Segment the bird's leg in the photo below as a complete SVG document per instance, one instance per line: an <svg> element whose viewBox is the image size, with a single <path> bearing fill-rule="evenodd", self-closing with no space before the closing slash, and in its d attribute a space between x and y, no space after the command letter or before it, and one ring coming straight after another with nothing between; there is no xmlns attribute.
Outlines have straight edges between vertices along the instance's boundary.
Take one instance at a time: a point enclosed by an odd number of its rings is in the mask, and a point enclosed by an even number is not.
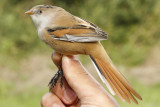
<svg viewBox="0 0 160 107"><path fill-rule="evenodd" d="M48 85L50 90L53 90L51 89L55 87L53 86L56 86L58 80L60 77L60 83L62 88L63 83L62 79L63 81L63 73L62 64L60 64L58 71L53 77L49 83Z"/></svg>
<svg viewBox="0 0 160 107"><path fill-rule="evenodd" d="M62 63L60 65L60 82L62 88L63 85L63 74Z"/></svg>
<svg viewBox="0 0 160 107"><path fill-rule="evenodd" d="M55 87L59 77L59 69L58 72L53 76L48 85L49 87L50 92L52 89L53 87L54 89L54 85Z"/></svg>

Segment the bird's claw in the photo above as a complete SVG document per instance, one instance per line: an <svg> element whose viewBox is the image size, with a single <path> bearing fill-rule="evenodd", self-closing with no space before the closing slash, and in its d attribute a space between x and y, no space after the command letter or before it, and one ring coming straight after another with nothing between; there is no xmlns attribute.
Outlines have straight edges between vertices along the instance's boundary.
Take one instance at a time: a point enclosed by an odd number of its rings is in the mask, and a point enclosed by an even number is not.
<svg viewBox="0 0 160 107"><path fill-rule="evenodd" d="M51 80L48 85L49 87L50 92L54 87L55 86L56 86L58 80L60 77L60 84L62 88L63 84L63 72L61 64L58 71L56 74L55 74Z"/></svg>

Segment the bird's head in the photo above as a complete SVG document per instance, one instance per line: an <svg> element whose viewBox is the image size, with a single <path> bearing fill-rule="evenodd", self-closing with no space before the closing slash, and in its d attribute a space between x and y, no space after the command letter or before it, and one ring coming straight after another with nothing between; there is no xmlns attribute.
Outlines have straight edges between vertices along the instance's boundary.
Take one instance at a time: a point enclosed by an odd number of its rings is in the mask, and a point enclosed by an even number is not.
<svg viewBox="0 0 160 107"><path fill-rule="evenodd" d="M56 7L58 6L46 5L38 5L36 6L35 6L29 10L25 12L26 14L30 15L33 21L37 27L40 27L42 25L51 23L49 22L55 19L54 18L56 15L58 10L62 8Z"/></svg>

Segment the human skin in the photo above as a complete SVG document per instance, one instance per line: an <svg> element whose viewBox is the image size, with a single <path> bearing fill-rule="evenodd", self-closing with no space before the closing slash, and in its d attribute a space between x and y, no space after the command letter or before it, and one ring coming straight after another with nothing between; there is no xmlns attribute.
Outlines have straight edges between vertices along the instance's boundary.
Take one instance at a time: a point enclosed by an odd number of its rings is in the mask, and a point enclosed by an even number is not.
<svg viewBox="0 0 160 107"><path fill-rule="evenodd" d="M56 85L51 91L52 92L47 93L42 97L41 104L42 107L119 107L118 103L115 100L96 80L89 74L77 59L76 59L72 56L63 56L62 59L62 65L64 76L63 81L63 85L62 87L59 80ZM52 58L55 64L58 66L60 62L61 57L59 54L55 53L56 54L53 54Z"/></svg>

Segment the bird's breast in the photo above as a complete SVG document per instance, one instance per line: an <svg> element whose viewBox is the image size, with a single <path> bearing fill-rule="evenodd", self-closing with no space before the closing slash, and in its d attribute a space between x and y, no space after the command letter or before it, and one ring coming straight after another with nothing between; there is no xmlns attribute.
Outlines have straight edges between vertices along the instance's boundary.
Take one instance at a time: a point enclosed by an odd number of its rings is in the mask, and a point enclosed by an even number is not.
<svg viewBox="0 0 160 107"><path fill-rule="evenodd" d="M43 28L41 27L40 27L36 30L38 31L38 35L39 39L43 41L44 39L43 35L44 36Z"/></svg>

